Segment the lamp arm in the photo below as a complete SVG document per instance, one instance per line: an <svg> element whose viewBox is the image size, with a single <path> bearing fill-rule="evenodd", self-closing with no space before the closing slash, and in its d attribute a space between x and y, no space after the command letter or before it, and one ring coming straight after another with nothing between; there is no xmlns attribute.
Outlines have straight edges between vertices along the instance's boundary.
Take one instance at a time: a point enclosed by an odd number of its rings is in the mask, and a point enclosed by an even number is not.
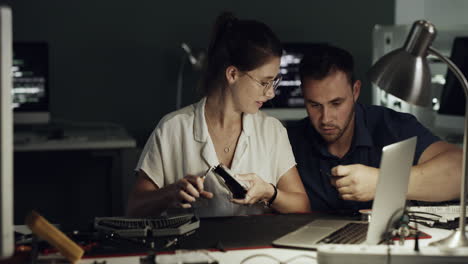
<svg viewBox="0 0 468 264"><path fill-rule="evenodd" d="M460 198L460 207L459 230L464 234L465 227L466 221L466 182L468 177L467 172L468 161L466 156L467 152L468 121L468 104L465 103L465 117L463 149L463 157L461 185ZM428 51L429 53L437 57L446 63L451 71L452 71L460 82L464 90L465 98L466 100L468 96L468 81L458 67L448 58L444 56L437 50L429 46Z"/></svg>
<svg viewBox="0 0 468 264"><path fill-rule="evenodd" d="M465 99L468 95L468 82L467 80L461 71L451 60L440 53L439 51L432 47L429 47L428 50L429 53L437 57L446 63L451 71L452 71L460 82L464 90L465 95Z"/></svg>
<svg viewBox="0 0 468 264"><path fill-rule="evenodd" d="M176 110L180 109L182 105L182 99L183 81L183 77L185 62L187 58L187 54L186 56L185 52L182 56L181 60L177 77L176 97Z"/></svg>

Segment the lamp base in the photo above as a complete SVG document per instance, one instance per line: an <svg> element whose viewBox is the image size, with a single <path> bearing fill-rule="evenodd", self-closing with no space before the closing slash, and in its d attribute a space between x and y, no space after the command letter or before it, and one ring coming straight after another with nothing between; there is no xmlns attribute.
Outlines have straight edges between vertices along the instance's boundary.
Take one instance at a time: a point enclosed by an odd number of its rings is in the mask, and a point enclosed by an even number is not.
<svg viewBox="0 0 468 264"><path fill-rule="evenodd" d="M441 246L451 248L468 247L468 240L465 234L465 233L460 230L456 230L449 236L448 237L438 241L431 242L429 245L432 246Z"/></svg>

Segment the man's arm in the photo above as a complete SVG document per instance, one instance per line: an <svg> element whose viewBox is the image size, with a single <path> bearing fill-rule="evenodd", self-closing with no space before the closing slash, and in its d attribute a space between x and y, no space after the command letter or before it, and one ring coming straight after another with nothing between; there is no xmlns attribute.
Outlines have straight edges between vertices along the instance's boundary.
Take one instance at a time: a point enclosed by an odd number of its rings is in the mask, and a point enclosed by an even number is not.
<svg viewBox="0 0 468 264"><path fill-rule="evenodd" d="M443 141L438 141L426 148L419 159L418 164L412 167L409 182L409 186L407 198L411 200L430 201L434 202L439 201L446 201L458 198L460 194L460 186L462 158L462 150L456 146ZM346 200L367 201L374 199L377 181L379 173L379 169L374 168L360 164L355 164L351 165L340 165L333 168L332 171L333 176L332 183L337 189L342 199Z"/></svg>
<svg viewBox="0 0 468 264"><path fill-rule="evenodd" d="M417 165L412 167L407 198L411 200L430 201L446 201L456 199L460 196L460 183L462 171L462 158L463 154L461 148L449 143L443 141L439 141L432 144L424 150L419 160Z"/></svg>

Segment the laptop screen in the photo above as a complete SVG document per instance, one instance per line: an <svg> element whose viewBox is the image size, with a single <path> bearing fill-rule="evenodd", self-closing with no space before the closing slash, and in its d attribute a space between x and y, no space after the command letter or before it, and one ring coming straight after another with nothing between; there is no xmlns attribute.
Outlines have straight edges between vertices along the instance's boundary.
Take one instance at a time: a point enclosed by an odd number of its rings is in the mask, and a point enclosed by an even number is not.
<svg viewBox="0 0 468 264"><path fill-rule="evenodd" d="M380 173L376 189L376 192L372 208L372 216L367 235L366 244L377 244L382 241L382 237L389 228L402 217L406 202L406 197L408 189L410 171L412 166L415 150L417 138L413 137L406 140L389 145L384 147L380 168Z"/></svg>

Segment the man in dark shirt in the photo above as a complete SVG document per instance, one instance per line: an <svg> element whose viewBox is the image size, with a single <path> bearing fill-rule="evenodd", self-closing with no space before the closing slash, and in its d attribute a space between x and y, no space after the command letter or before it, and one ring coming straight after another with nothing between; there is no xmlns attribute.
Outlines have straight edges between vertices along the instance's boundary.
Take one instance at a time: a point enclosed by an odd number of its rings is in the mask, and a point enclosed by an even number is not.
<svg viewBox="0 0 468 264"><path fill-rule="evenodd" d="M377 182L382 151L382 147L417 135L416 153L411 173L407 199L425 201L445 201L459 198L462 153L461 149L439 139L417 121L415 117L409 114L397 112L381 106L367 106L356 102L360 94L361 82L353 79L353 55L342 49L324 44L318 45L303 58L300 68L302 87L308 118L288 125L288 132L300 175L308 193L312 211L333 211L354 210L371 208Z"/></svg>

